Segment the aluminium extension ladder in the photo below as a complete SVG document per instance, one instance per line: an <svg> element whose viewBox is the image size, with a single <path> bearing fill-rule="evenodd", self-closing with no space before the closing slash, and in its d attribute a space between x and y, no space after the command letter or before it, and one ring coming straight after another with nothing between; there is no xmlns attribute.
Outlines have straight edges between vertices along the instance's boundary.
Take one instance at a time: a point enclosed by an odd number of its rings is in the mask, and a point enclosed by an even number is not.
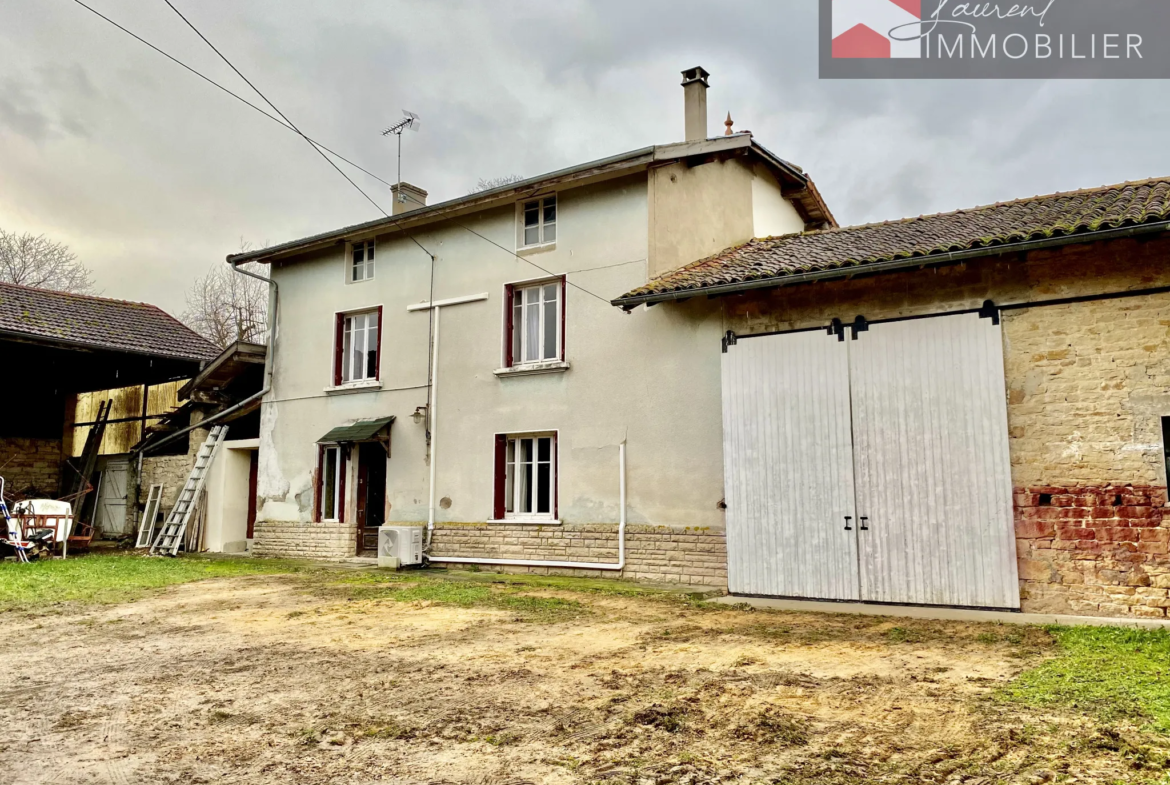
<svg viewBox="0 0 1170 785"><path fill-rule="evenodd" d="M199 449L191 472L181 492L164 525L160 530L150 550L151 555L167 554L175 556L181 546L189 520L205 483L207 475L219 449L226 436L227 426L220 425L212 428L203 444Z"/></svg>

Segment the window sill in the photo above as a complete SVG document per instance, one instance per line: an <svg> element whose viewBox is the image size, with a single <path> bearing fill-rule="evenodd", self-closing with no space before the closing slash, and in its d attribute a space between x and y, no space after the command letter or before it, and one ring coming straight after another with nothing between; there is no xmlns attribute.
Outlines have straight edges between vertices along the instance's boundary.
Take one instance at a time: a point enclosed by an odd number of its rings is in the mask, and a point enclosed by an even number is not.
<svg viewBox="0 0 1170 785"><path fill-rule="evenodd" d="M540 253L548 251L552 251L556 249L556 241L553 242L528 246L523 246L517 249L516 253L521 256Z"/></svg>
<svg viewBox="0 0 1170 785"><path fill-rule="evenodd" d="M528 363L505 368L496 369L494 373L497 377L504 378L515 376L520 376L555 373L563 373L571 369L571 365L568 361L557 360L535 363Z"/></svg>
<svg viewBox="0 0 1170 785"><path fill-rule="evenodd" d="M561 521L557 519L526 517L519 517L517 518L491 519L485 522L489 524L502 525L512 524L527 525L561 525Z"/></svg>
<svg viewBox="0 0 1170 785"><path fill-rule="evenodd" d="M324 392L328 395L355 393L382 389L382 384L380 380L365 380L357 382L351 382L336 386L329 386L324 388Z"/></svg>

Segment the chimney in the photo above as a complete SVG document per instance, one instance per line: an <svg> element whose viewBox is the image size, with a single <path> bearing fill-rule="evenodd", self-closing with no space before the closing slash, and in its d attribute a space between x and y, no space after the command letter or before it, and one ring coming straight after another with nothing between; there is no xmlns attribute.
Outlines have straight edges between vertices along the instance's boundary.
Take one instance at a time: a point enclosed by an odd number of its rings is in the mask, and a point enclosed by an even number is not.
<svg viewBox="0 0 1170 785"><path fill-rule="evenodd" d="M405 182L396 185L392 185L391 189L394 199L392 214L396 215L416 210L426 205L427 191Z"/></svg>
<svg viewBox="0 0 1170 785"><path fill-rule="evenodd" d="M709 74L701 67L696 67L682 71L685 106L685 121L686 141L704 140L708 138L707 129L707 107L706 92L709 86L708 81Z"/></svg>

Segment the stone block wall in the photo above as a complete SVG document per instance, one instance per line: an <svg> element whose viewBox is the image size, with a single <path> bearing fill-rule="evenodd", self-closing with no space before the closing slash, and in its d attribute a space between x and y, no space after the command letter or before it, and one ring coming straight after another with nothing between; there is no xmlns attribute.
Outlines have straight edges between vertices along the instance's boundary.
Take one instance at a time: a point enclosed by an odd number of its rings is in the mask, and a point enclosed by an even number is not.
<svg viewBox="0 0 1170 785"><path fill-rule="evenodd" d="M37 496L43 495L55 498L59 492L62 456L62 439L10 437L0 437L0 473L5 479L5 495L11 501L12 494L26 495L26 491L34 489Z"/></svg>
<svg viewBox="0 0 1170 785"><path fill-rule="evenodd" d="M298 558L339 559L353 557L356 552L357 529L355 524L334 522L285 522L256 520L252 551L254 555Z"/></svg>
<svg viewBox="0 0 1170 785"><path fill-rule="evenodd" d="M1016 494L1016 530L1022 598L1027 610L1124 617L1163 618L1170 603L1170 528L1163 527L1163 515L1169 521L1166 487L1130 486L1094 488L1033 487Z"/></svg>
<svg viewBox="0 0 1170 785"><path fill-rule="evenodd" d="M617 562L617 524L570 524L554 525L475 523L460 524L447 523L436 525L431 550L436 556L594 562ZM626 532L626 567L622 572L609 571L529 567L504 567L505 571L633 579L724 588L727 583L725 536L723 530L628 524Z"/></svg>

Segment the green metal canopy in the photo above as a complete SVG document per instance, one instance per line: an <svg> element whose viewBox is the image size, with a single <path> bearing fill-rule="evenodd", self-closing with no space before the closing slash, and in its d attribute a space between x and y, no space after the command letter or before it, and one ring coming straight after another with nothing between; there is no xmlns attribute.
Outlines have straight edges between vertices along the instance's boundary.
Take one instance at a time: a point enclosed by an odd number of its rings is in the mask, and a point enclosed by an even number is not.
<svg viewBox="0 0 1170 785"><path fill-rule="evenodd" d="M335 427L318 440L318 443L345 443L372 440L382 430L392 424L396 420L394 416L370 420L363 420L347 425Z"/></svg>

